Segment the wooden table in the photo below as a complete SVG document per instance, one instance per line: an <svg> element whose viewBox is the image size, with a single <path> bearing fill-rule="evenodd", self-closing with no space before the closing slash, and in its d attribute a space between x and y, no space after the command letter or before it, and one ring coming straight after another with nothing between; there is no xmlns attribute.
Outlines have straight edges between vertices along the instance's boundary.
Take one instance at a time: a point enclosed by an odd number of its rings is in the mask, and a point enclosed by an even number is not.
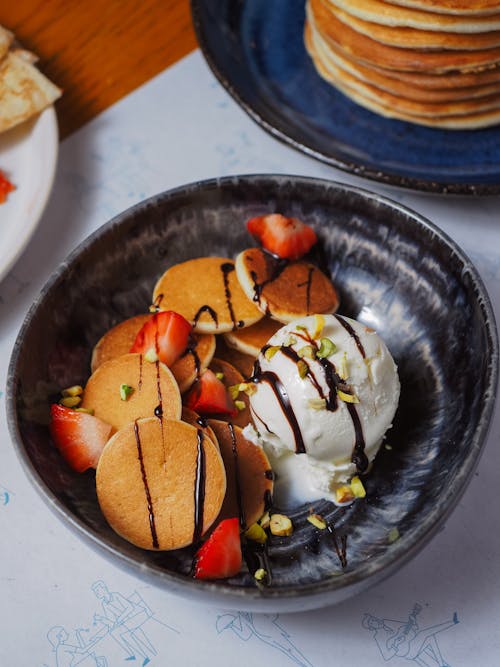
<svg viewBox="0 0 500 667"><path fill-rule="evenodd" d="M62 139L131 91L196 48L196 40L192 26L188 0L8 0L0 3L0 24L14 32L23 45L38 54L40 68L50 79L64 90L63 97L56 103Z"/></svg>

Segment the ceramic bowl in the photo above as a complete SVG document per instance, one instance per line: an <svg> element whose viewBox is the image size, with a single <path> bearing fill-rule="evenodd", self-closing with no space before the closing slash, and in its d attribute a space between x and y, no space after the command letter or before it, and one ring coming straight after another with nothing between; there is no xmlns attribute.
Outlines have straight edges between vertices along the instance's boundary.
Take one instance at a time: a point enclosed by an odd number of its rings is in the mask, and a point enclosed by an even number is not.
<svg viewBox="0 0 500 667"><path fill-rule="evenodd" d="M9 373L7 409L12 441L29 477L50 508L70 528L120 566L173 593L207 603L246 610L297 611L336 603L390 575L422 548L457 504L478 462L493 411L498 372L498 340L490 301L476 270L459 248L441 231L419 215L379 195L337 183L291 176L242 176L196 183L155 196L120 214L84 241L51 277L27 315L14 348ZM139 550L116 535L103 518L96 499L94 472L74 474L56 452L47 429L49 406L63 387L87 380L92 348L104 332L120 320L147 310L156 279L170 264L209 254L231 257L252 243L244 223L250 216L278 211L305 220L317 229L324 258L341 297L340 313L360 319L383 336L398 365L402 389L399 407L387 441L392 448L382 448L365 480L367 497L341 509L325 501L314 503L314 510L327 518L334 531L319 531L306 520L310 507L296 507L291 516L296 530L290 538L273 538L268 546L272 584L260 587L245 567L239 576L224 581L202 582L190 577L193 551L157 552Z"/></svg>

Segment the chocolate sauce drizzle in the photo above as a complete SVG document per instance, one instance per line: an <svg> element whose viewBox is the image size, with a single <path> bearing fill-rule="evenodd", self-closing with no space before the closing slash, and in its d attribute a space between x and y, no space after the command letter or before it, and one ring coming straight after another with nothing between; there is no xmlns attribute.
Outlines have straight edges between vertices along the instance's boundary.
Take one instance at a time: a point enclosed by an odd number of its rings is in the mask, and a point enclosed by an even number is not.
<svg viewBox="0 0 500 667"><path fill-rule="evenodd" d="M345 569L347 565L347 535L344 534L340 536L340 540L333 525L327 524L327 529L332 539L335 550L340 562L342 569Z"/></svg>
<svg viewBox="0 0 500 667"><path fill-rule="evenodd" d="M207 312L214 322L217 328L218 324L218 316L214 309L209 305L205 304L199 308L195 315L193 319L193 326L196 326L199 319L203 313Z"/></svg>
<svg viewBox="0 0 500 667"><path fill-rule="evenodd" d="M153 302L152 304L152 308L157 311L159 310L161 303L164 297L164 295L163 293L159 293L156 298Z"/></svg>
<svg viewBox="0 0 500 667"><path fill-rule="evenodd" d="M301 287L306 286L306 314L309 315L310 313L310 299L311 293L312 277L315 269L312 265L308 269L308 276L305 282L297 284L297 287Z"/></svg>
<svg viewBox="0 0 500 667"><path fill-rule="evenodd" d="M206 465L205 451L203 444L204 436L202 430L198 428L197 433L197 449L196 472L194 492L194 519L193 542L196 544L201 538L203 530L204 509L205 499Z"/></svg>
<svg viewBox="0 0 500 667"><path fill-rule="evenodd" d="M235 490L238 509L240 529L245 530L246 526L246 520L242 493L242 489L239 468L239 464L237 442L233 424L229 421L227 424L231 439L231 445L234 468L234 476Z"/></svg>
<svg viewBox="0 0 500 667"><path fill-rule="evenodd" d="M342 317L336 314L334 316L337 320L344 328L354 340L359 351L362 357L366 359L366 354L363 346L356 332L350 324Z"/></svg>
<svg viewBox="0 0 500 667"><path fill-rule="evenodd" d="M187 349L183 352L182 357L186 357L189 353L192 356L196 374L196 379L199 379L200 375L201 367L201 361L196 349L198 342L197 338L190 333Z"/></svg>
<svg viewBox="0 0 500 667"><path fill-rule="evenodd" d="M260 307L263 291L266 286L277 280L282 273L290 263L288 259L280 258L262 249L262 253L266 263L266 273L270 277L259 284L257 274L254 270L249 271L253 282L253 301L257 303ZM266 305L266 315L270 314L267 304Z"/></svg>
<svg viewBox="0 0 500 667"><path fill-rule="evenodd" d="M154 510L151 496L149 488L147 476L145 468L138 424L136 419L134 422L134 430L141 472L146 498L149 517L149 522L152 540L152 544L155 549L159 549L159 544L156 530Z"/></svg>
<svg viewBox="0 0 500 667"><path fill-rule="evenodd" d="M231 293L229 285L229 274L235 270L234 264L230 262L226 262L220 265L223 276L226 303L230 316L231 320L233 324L233 330L240 328L244 326L244 322L241 320L237 321L235 315L231 299Z"/></svg>

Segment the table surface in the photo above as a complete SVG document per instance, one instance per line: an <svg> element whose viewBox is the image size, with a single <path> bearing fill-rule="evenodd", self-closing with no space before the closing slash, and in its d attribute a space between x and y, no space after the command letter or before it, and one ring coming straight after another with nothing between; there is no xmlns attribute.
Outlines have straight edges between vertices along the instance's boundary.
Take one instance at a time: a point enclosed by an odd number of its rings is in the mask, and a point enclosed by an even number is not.
<svg viewBox="0 0 500 667"><path fill-rule="evenodd" d="M16 2L0 2L0 24L13 31L20 42L39 56L41 70L65 91L56 105L61 138L66 137L118 100L196 48L196 39L192 27L189 0L86 0L82 2L62 0L16 0Z"/></svg>

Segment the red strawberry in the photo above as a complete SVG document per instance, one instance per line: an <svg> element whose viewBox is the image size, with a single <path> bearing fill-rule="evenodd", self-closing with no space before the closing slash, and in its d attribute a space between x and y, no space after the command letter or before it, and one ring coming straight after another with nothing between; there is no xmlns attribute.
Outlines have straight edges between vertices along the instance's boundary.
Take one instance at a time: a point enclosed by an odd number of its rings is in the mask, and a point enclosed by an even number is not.
<svg viewBox="0 0 500 667"><path fill-rule="evenodd" d="M5 202L7 198L8 193L9 193L15 189L15 186L11 183L0 170L0 204Z"/></svg>
<svg viewBox="0 0 500 667"><path fill-rule="evenodd" d="M296 260L306 254L317 241L317 237L313 229L296 218L288 218L280 214L270 214L250 219L247 223L248 230L265 249L283 259Z"/></svg>
<svg viewBox="0 0 500 667"><path fill-rule="evenodd" d="M185 403L187 407L202 415L216 415L214 414L235 416L238 412L225 386L222 381L218 379L212 370L207 369L200 376L187 396Z"/></svg>
<svg viewBox="0 0 500 667"><path fill-rule="evenodd" d="M239 573L242 563L242 555L239 531L239 520L231 517L220 522L208 539L201 547L196 554L194 577L200 579L218 579L231 577Z"/></svg>
<svg viewBox="0 0 500 667"><path fill-rule="evenodd" d="M152 350L154 355L167 366L171 366L182 354L186 350L192 328L190 323L181 315L173 311L163 311L154 314L143 326L138 333L130 352L146 354Z"/></svg>
<svg viewBox="0 0 500 667"><path fill-rule="evenodd" d="M69 465L78 472L83 472L89 468L96 467L102 451L111 434L112 427L100 419L90 414L76 411L58 404L52 404L51 412L50 432L56 446Z"/></svg>

